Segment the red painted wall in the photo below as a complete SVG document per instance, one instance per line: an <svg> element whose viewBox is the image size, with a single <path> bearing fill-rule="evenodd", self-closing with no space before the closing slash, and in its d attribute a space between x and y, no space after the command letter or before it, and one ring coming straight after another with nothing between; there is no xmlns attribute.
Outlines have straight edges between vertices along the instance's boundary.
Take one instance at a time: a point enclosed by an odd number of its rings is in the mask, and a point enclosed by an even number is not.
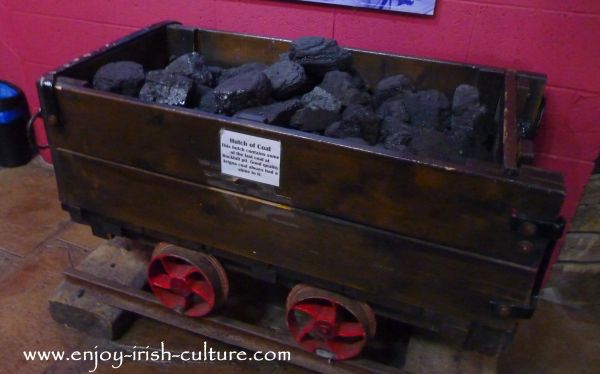
<svg viewBox="0 0 600 374"><path fill-rule="evenodd" d="M0 0L0 77L15 82L25 89L32 107L38 106L34 84L42 73L143 26L166 19L171 19L200 27L286 38L310 35L333 37L345 46L534 71L548 74L547 109L543 127L536 141L537 164L566 174L568 199L564 209L565 217L571 218L600 146L600 0L438 0L436 15L432 18L272 0L170 0ZM43 143L45 139L42 129L38 123L38 140Z"/></svg>

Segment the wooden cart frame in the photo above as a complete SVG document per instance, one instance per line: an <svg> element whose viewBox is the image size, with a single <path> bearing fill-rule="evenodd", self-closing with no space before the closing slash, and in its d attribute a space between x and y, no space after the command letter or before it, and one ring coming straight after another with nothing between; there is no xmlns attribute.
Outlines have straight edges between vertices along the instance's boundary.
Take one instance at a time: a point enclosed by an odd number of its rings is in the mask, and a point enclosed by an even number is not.
<svg viewBox="0 0 600 374"><path fill-rule="evenodd" d="M109 61L132 60L142 63L147 70L163 67L174 56L198 50L209 64L232 66L248 62L274 63L288 47L290 41L195 29L168 22L144 29L77 60L40 79L39 91L58 182L60 201L75 221L91 225L95 233L102 236L123 236L169 242L216 255L227 268L248 272L261 278L293 283L300 281L332 290L371 304L377 313L464 340L467 347L494 352L507 343L514 329L514 317L530 316L554 243L561 233L559 213L565 192L561 175L532 167L531 141L543 107L544 77L536 74L354 50L354 66L372 85L385 76L401 73L408 75L419 88L437 88L450 96L457 84L476 84L490 113L488 120L499 123L494 158L489 162L470 160L462 166L418 157L409 158L383 150L356 146L343 140L176 107L159 105L92 89L88 83L97 69ZM219 134L223 129L282 142L280 187L261 184L220 173Z"/></svg>

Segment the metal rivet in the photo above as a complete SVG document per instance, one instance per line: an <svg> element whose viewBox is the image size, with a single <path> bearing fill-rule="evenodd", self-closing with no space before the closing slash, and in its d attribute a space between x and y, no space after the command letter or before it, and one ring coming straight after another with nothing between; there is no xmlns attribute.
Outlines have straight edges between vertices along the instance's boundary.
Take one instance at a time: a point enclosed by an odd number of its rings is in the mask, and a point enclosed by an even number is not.
<svg viewBox="0 0 600 374"><path fill-rule="evenodd" d="M497 311L499 316L504 317L509 317L511 314L511 308L507 305L500 305Z"/></svg>
<svg viewBox="0 0 600 374"><path fill-rule="evenodd" d="M528 241L521 241L518 243L518 247L522 253L530 253L534 250L534 246L532 242Z"/></svg>
<svg viewBox="0 0 600 374"><path fill-rule="evenodd" d="M49 115L47 118L47 124L50 126L56 126L58 123L58 119L56 115Z"/></svg>
<svg viewBox="0 0 600 374"><path fill-rule="evenodd" d="M524 222L520 225L519 230L520 234L524 236L529 237L534 236L537 232L537 225L533 223L529 222Z"/></svg>

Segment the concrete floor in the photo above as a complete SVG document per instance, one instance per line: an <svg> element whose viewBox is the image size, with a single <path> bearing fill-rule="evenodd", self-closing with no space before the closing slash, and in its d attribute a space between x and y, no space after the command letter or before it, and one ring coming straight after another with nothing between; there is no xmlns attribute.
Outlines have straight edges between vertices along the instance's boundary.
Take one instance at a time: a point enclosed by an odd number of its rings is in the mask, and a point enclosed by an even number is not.
<svg viewBox="0 0 600 374"><path fill-rule="evenodd" d="M182 350L197 347L202 338L146 319L139 319L123 338L113 342L99 340L55 323L48 314L47 301L62 278L61 270L79 261L94 248L101 243L101 239L93 237L88 227L70 222L68 215L62 211L59 204L52 169L36 158L26 167L0 170L0 372L55 373L85 372L91 367L71 362L26 362L22 354L24 350L69 350L97 346L111 349L138 346L156 346L161 339L173 350ZM571 310L558 305L542 301L534 318L521 324L516 340L508 352L500 357L497 368L500 373L600 373L600 316L591 314L583 310ZM202 369L212 372L295 372L299 370L278 364L260 365L253 363L243 364L143 364L129 362L118 372L186 372ZM97 372L115 372L109 367L103 366ZM214 347L219 347L219 342L210 342Z"/></svg>

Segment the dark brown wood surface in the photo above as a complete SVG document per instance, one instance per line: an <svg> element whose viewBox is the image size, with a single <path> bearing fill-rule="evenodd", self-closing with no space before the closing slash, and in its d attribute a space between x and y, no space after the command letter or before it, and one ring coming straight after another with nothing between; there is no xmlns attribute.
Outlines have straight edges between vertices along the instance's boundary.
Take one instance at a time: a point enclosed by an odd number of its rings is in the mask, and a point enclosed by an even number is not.
<svg viewBox="0 0 600 374"><path fill-rule="evenodd" d="M584 192L580 203L586 205L600 205L600 173L594 173L590 178Z"/></svg>
<svg viewBox="0 0 600 374"><path fill-rule="evenodd" d="M484 68L479 66L400 56L385 53L365 51L349 48L353 53L353 68L357 70L369 85L374 86L383 78L398 74L405 74L418 89L436 88L442 91L447 95L452 96L456 87L464 83L483 86L482 77L487 80L502 79L502 69ZM196 30L196 44L195 49L203 55L207 63L225 66L236 66L249 62L261 62L267 64L271 64L278 61L281 54L289 51L290 41L286 40L204 30ZM496 94L497 100L502 94L499 90ZM177 29L182 26L173 26L172 32Z"/></svg>
<svg viewBox="0 0 600 374"><path fill-rule="evenodd" d="M61 166L63 182L62 199L66 205L87 210L118 221L134 222L143 229L158 232L184 240L207 244L243 257L352 289L363 298L392 309L398 304L406 304L494 324L489 305L491 299L518 304L528 304L537 272L526 267L491 261L448 248L439 247L391 233L240 194L143 171L65 151L59 150L55 161Z"/></svg>
<svg viewBox="0 0 600 374"><path fill-rule="evenodd" d="M593 233L600 233L600 204L596 205L580 205L577 210L576 214L572 222L570 227L570 231L576 232Z"/></svg>
<svg viewBox="0 0 600 374"><path fill-rule="evenodd" d="M518 173L519 147L519 141L517 119L517 79L515 71L510 70L505 73L504 98L503 105L504 109L503 114L502 132L503 136L503 165L506 172L513 174Z"/></svg>
<svg viewBox="0 0 600 374"><path fill-rule="evenodd" d="M600 263L600 232L593 232L585 233L571 232L566 235L565 242L561 250L559 260L567 262L577 262Z"/></svg>
<svg viewBox="0 0 600 374"><path fill-rule="evenodd" d="M585 188L573 220L567 233L557 261L552 269L550 280L541 294L542 298L571 308L577 311L582 318L596 318L600 309L599 298L600 300L600 168L594 170ZM595 164L600 166L600 155Z"/></svg>
<svg viewBox="0 0 600 374"><path fill-rule="evenodd" d="M489 165L484 168L449 165L435 165L432 160L404 159L380 149L358 149L343 141L284 128L241 121L191 110L150 104L89 89L59 83L56 94L60 110L60 126L47 128L52 145L100 158L187 180L230 190L396 232L402 234L533 267L537 266L546 246L543 240L534 252L523 253L516 248L521 237L508 226L513 208L533 218L552 221L558 214L563 197L562 185L554 180L554 174L537 170L525 171L513 179L505 177L501 166ZM225 129L282 141L281 182L279 188L230 177L220 173L219 132Z"/></svg>
<svg viewBox="0 0 600 374"><path fill-rule="evenodd" d="M259 62L267 64L271 64L280 60L280 54L288 51L289 47L289 41L278 39L262 37L255 37L246 35L231 33L225 33L203 30L195 30L196 45L195 49L201 53L208 64L213 64L226 67L232 67L241 65L250 62Z"/></svg>
<svg viewBox="0 0 600 374"><path fill-rule="evenodd" d="M105 304L82 289L80 285L75 284L68 280L64 280L59 286L49 300L49 311L55 321L98 337L111 340L120 337L122 333L126 331L134 320L134 316L128 312ZM77 270L138 290L143 288L146 283L146 269L149 258L150 251L120 237L99 246L77 266Z"/></svg>
<svg viewBox="0 0 600 374"><path fill-rule="evenodd" d="M382 148L358 146L342 140L175 107L162 106L86 88L97 68L106 62L124 59L138 61L148 69L158 68L175 56L193 50L202 52L207 62L229 67L252 61L275 62L288 47L289 41L199 30L177 25L164 25L145 30L96 52L52 75L41 91L46 117L53 113L58 120L46 123L53 154L61 202L71 211L83 211L110 222L119 222L156 238L218 247L224 257L233 256L337 286L383 310L395 312L411 309L423 314L414 318L426 322L426 315L447 315L446 322L456 318L507 332L512 331L513 321L491 317L490 300L527 307L545 269L542 260L548 252L549 239L537 236L525 238L509 223L514 212L531 220L555 221L564 197L564 185L560 175L527 166L519 167L517 175L507 175L500 159L497 163L468 161L463 166L393 153ZM500 101L504 91L504 70L353 50L355 67L372 86L383 77L401 73L408 75L418 88L437 88L450 96L458 83L476 84L488 109L486 121L503 123ZM219 133L224 129L280 141L282 146L281 179L279 188L221 174ZM518 83L516 118L535 118L540 107L544 78L538 75L517 73ZM524 239L533 243L533 250L522 251ZM466 330L462 321L456 329ZM503 147L500 135L497 148Z"/></svg>
<svg viewBox="0 0 600 374"><path fill-rule="evenodd" d="M181 53L181 46L186 42L174 37L180 33L169 26L172 22L164 22L138 31L133 34L108 44L100 49L68 63L58 70L59 74L65 76L91 82L94 74L100 67L107 63L123 60L135 61L143 65L146 71L161 68L167 64L171 55L176 51Z"/></svg>

